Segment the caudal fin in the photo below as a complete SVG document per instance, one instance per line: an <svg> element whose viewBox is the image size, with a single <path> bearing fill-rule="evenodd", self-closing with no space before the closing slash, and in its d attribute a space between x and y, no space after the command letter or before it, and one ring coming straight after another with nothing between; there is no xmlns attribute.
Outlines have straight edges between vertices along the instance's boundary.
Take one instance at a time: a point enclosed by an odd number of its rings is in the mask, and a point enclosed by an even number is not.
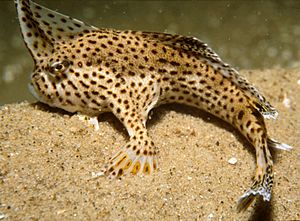
<svg viewBox="0 0 300 221"><path fill-rule="evenodd" d="M266 201L270 201L271 197L271 188L273 188L269 186L266 181L265 182L259 185L254 184L251 188L244 193L238 201L237 207L237 211L240 212L244 211L251 205L255 198L259 197L259 196L263 197L263 200Z"/></svg>
<svg viewBox="0 0 300 221"><path fill-rule="evenodd" d="M248 191L238 200L237 209L238 212L242 212L246 210L252 203L254 200L256 195L248 193Z"/></svg>
<svg viewBox="0 0 300 221"><path fill-rule="evenodd" d="M241 212L247 209L251 204L258 196L262 197L264 201L270 201L271 197L271 193L273 184L273 182L272 163L271 165L269 161L269 164L265 169L262 176L257 176L255 177L255 181L251 188L244 193L241 197L238 202L237 208L238 212ZM268 138L267 141L267 146L273 148L291 151L292 147L286 144L282 143L270 138ZM261 166L259 166L259 168L264 168Z"/></svg>

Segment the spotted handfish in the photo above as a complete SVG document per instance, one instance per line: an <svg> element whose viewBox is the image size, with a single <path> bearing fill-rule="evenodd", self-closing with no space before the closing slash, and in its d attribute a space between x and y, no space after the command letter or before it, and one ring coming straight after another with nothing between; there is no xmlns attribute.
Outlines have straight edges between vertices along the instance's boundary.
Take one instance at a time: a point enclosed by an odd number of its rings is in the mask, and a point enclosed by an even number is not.
<svg viewBox="0 0 300 221"><path fill-rule="evenodd" d="M277 118L277 112L265 98L259 90L233 68L227 64L206 44L195 37L149 32L107 29L100 29L70 17L48 9L29 0L15 0L22 35L26 45L33 58L35 66L31 76L31 81L29 87L32 93L38 100L51 106L61 108L72 113L79 112L94 117L104 112L112 112L122 123L129 133L129 141L114 154L103 167L102 171L110 178L119 177L124 174L150 174L157 169L157 148L147 132L146 123L150 110L159 105L174 102L191 106L204 110L233 125L249 142L256 150L256 170L252 186L239 199L237 209L241 211L245 210L257 196L261 196L266 201L270 201L273 182L273 163L269 148L275 148L287 150L292 148L286 144L279 143L268 136L264 118Z"/></svg>

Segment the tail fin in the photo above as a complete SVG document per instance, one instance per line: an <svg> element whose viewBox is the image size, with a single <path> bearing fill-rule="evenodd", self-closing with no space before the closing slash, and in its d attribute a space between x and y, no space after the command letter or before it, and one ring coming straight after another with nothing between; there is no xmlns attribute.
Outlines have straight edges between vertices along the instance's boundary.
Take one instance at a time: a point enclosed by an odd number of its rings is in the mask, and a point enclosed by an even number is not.
<svg viewBox="0 0 300 221"><path fill-rule="evenodd" d="M238 201L237 208L237 212L239 213L244 211L251 205L254 200L256 196L255 194L250 193L250 190L249 190L243 194Z"/></svg>
<svg viewBox="0 0 300 221"><path fill-rule="evenodd" d="M268 137L267 144L268 142L268 147L274 148L282 150L286 150L289 151L293 149L293 147L288 145L284 143L281 143L273 139L269 138Z"/></svg>
<svg viewBox="0 0 300 221"><path fill-rule="evenodd" d="M261 196L262 196L264 201L270 201L271 197L271 192L272 186L269 185L267 180L260 184L259 185L255 184L248 190L242 195L238 201L237 207L237 211L240 212L244 211L249 207L256 197Z"/></svg>
<svg viewBox="0 0 300 221"><path fill-rule="evenodd" d="M264 174L260 179L255 179L255 181L251 188L244 193L241 197L238 202L237 209L238 213L244 211L249 207L256 197L260 196L263 197L264 202L265 201L270 201L271 197L271 192L273 184L272 164L270 164L266 169ZM282 143L270 138L267 138L267 146L273 148L291 151L292 147L286 144ZM255 177L259 178L260 176Z"/></svg>

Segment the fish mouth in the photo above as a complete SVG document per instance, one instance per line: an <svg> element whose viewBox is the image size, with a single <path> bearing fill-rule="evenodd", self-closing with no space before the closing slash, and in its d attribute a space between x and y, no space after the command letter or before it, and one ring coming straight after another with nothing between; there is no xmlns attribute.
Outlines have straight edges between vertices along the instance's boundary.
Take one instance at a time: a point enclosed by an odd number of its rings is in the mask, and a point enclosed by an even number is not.
<svg viewBox="0 0 300 221"><path fill-rule="evenodd" d="M36 90L32 82L28 84L28 88L31 94L38 100L42 102L43 102L41 98L36 91Z"/></svg>

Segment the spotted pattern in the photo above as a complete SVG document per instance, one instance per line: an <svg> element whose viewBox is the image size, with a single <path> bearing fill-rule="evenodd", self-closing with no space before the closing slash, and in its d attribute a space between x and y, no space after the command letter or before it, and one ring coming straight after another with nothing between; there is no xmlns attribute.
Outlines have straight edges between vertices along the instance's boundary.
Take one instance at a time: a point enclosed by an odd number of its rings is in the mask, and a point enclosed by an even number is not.
<svg viewBox="0 0 300 221"><path fill-rule="evenodd" d="M218 55L204 43L197 39L178 35L130 31L121 31L110 29L99 29L67 16L55 12L28 0L16 0L16 5L23 37L25 42L35 61L35 69L31 77L31 86L33 93L39 100L52 106L61 108L71 112L79 112L91 115L97 115L103 112L110 111L124 124L131 139L111 157L102 170L111 177L118 177L126 173L139 174L150 174L157 169L157 148L147 133L146 124L149 112L152 108L161 104L175 102L189 105L205 110L235 126L249 141L256 149L257 166L254 185L243 197L240 203L240 211L248 207L256 194L262 195L265 200L269 200L273 183L272 160L268 147L268 138L263 116L266 112L272 115L275 110L265 99L258 90L232 68L221 60Z"/></svg>

